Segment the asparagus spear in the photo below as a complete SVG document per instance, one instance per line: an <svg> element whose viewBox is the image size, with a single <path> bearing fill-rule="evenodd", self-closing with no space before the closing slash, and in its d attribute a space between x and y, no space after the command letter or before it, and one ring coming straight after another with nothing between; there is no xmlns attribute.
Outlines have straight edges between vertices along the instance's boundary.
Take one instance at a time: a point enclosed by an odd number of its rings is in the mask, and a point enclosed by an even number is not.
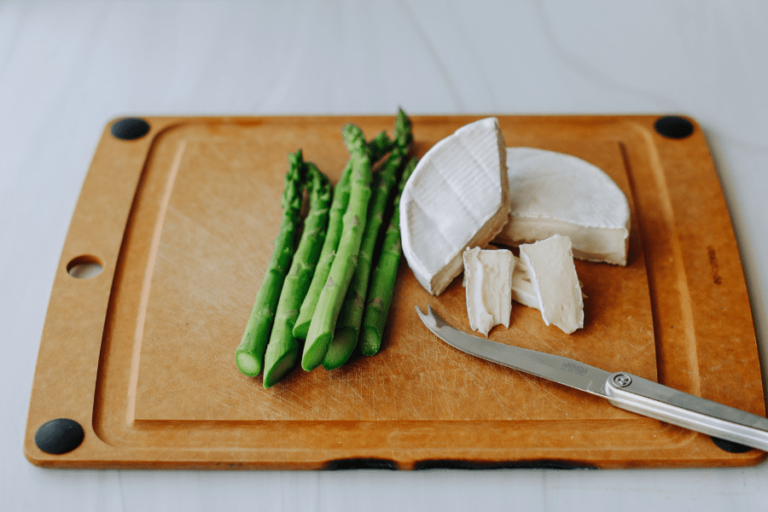
<svg viewBox="0 0 768 512"><path fill-rule="evenodd" d="M258 375L262 368L265 349L268 341L273 322L275 311L288 267L290 265L299 224L305 168L301 149L295 153L289 155L290 168L285 178L285 187L281 201L283 215L278 236L274 244L273 252L262 283L257 295L241 342L236 350L236 364L242 373L252 377Z"/></svg>
<svg viewBox="0 0 768 512"><path fill-rule="evenodd" d="M302 357L302 367L308 371L314 369L322 362L334 332L338 315L351 280L357 265L358 255L365 227L369 200L371 195L370 183L372 178L370 157L365 149L365 142L363 134L359 127L348 123L342 130L343 139L350 152L352 168L349 205L343 219L343 230L336 256L333 261L329 275L320 295L309 329Z"/></svg>
<svg viewBox="0 0 768 512"><path fill-rule="evenodd" d="M384 219L384 214L390 199L391 192L397 181L398 173L411 147L413 139L410 121L404 112L400 109L395 126L395 147L377 177L378 184L373 195L364 236L359 254L358 265L351 284L345 298L337 323L337 327L322 364L326 370L336 369L344 364L352 354L357 344L365 306L374 251Z"/></svg>
<svg viewBox="0 0 768 512"><path fill-rule="evenodd" d="M400 259L401 255L399 202L404 187L418 160L414 158L409 161L404 170L398 188L398 193L394 200L394 212L387 231L378 263L374 271L368 295L360 342L362 354L368 356L375 355L380 349L383 332L391 303Z"/></svg>
<svg viewBox="0 0 768 512"><path fill-rule="evenodd" d="M293 330L294 336L301 339L306 339L312 317L322 290L331 268L342 233L343 216L348 204L350 189L350 177L352 169L351 159L347 164L334 190L333 200L331 206L326 237L320 255L309 289L303 302ZM377 161L392 148L392 142L383 130L378 136L367 143L366 148L372 162Z"/></svg>
<svg viewBox="0 0 768 512"><path fill-rule="evenodd" d="M268 388L283 378L295 365L300 348L298 340L293 336L293 327L299 313L299 309L309 286L325 236L329 205L331 201L331 186L326 176L312 163L307 163L307 187L309 192L310 210L304 222L304 229L280 295L274 323L267 347L265 357L263 387Z"/></svg>

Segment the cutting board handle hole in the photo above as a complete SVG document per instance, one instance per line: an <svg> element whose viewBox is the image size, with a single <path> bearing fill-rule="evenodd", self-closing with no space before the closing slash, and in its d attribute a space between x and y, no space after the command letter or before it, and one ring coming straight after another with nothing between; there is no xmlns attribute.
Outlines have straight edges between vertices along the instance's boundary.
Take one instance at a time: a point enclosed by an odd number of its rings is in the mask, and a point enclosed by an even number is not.
<svg viewBox="0 0 768 512"><path fill-rule="evenodd" d="M100 274L103 269L103 264L96 256L84 255L75 258L70 261L67 266L67 271L70 276L79 279L87 279L95 277Z"/></svg>

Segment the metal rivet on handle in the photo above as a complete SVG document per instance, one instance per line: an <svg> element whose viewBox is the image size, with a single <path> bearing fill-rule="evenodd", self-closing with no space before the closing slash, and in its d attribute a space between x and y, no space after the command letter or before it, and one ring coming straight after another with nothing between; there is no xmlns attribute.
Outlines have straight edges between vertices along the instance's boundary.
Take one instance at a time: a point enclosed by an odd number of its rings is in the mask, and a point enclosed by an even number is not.
<svg viewBox="0 0 768 512"><path fill-rule="evenodd" d="M613 379L614 384L621 388L626 387L630 385L632 381L631 377L626 374L621 373L614 376Z"/></svg>

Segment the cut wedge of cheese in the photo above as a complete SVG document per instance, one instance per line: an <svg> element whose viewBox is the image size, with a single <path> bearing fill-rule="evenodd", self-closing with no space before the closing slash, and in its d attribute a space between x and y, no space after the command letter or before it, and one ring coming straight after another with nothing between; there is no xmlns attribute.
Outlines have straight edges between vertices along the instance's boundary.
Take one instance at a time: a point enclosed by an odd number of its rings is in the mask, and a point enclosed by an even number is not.
<svg viewBox="0 0 768 512"><path fill-rule="evenodd" d="M572 240L574 258L626 266L630 219L630 212L626 196L610 177L597 167L574 156L532 148L507 148L508 185L510 190L511 220L494 242L514 246L546 239L555 234L567 236Z"/></svg>
<svg viewBox="0 0 768 512"><path fill-rule="evenodd" d="M511 291L512 277L516 259L511 251L503 249L495 250L481 250L478 246L464 251L463 256L464 278L464 285L466 289L466 301L467 311L471 328L480 332L486 336L495 325L509 326L512 303Z"/></svg>
<svg viewBox="0 0 768 512"><path fill-rule="evenodd" d="M466 247L484 246L498 234L509 219L509 208L505 143L496 118L485 118L462 127L453 134L437 143L421 159L404 188L400 202L400 223L403 254L419 283L433 295L439 295L462 270L462 253Z"/></svg>
<svg viewBox="0 0 768 512"><path fill-rule="evenodd" d="M583 301L580 285L573 260L571 240L566 236L555 235L547 239L531 244L520 245L520 255L536 297L540 312L546 325L554 325L569 334L582 327L584 322Z"/></svg>

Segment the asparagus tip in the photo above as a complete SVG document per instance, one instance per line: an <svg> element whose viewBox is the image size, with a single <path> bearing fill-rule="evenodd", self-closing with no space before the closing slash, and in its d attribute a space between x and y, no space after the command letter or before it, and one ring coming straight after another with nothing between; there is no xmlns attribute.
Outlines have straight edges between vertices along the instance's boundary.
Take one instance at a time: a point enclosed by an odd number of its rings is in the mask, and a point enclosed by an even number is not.
<svg viewBox="0 0 768 512"><path fill-rule="evenodd" d="M365 144L365 139L362 130L356 125L352 123L346 123L342 129L342 138L349 151L351 152Z"/></svg>

